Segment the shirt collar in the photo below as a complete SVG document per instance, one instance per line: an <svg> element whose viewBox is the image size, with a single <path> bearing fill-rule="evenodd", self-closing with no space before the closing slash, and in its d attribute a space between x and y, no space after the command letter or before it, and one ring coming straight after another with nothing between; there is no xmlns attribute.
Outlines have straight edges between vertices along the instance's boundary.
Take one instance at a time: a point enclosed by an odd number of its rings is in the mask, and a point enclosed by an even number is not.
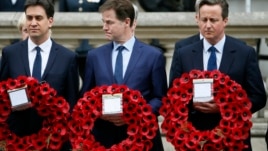
<svg viewBox="0 0 268 151"><path fill-rule="evenodd" d="M35 50L35 47L38 46L42 49L40 50L43 51L45 53L49 52L52 45L52 41L51 38L49 38L43 43L39 45L36 45L29 37L28 39L28 51L30 51L30 52Z"/></svg>
<svg viewBox="0 0 268 151"><path fill-rule="evenodd" d="M226 38L225 34L222 39L216 44L214 46L217 50L217 52L222 53L223 51L224 44L226 39ZM212 46L204 37L203 43L204 47L204 50L207 54L209 48Z"/></svg>
<svg viewBox="0 0 268 151"><path fill-rule="evenodd" d="M131 52L133 48L135 41L135 37L133 36L127 41L126 41L123 45L126 49L126 50ZM115 42L113 42L113 43L114 48L113 46L114 50L113 48L114 51L120 46L123 44L119 44Z"/></svg>

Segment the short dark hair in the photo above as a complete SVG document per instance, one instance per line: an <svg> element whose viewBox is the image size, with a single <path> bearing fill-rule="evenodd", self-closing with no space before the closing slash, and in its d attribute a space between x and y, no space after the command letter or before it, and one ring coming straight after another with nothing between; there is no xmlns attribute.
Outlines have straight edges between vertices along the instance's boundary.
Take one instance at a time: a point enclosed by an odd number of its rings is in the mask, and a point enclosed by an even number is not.
<svg viewBox="0 0 268 151"><path fill-rule="evenodd" d="M54 7L53 1L49 0L26 0L24 7L24 11L26 12L27 8L30 6L36 6L38 5L44 8L45 11L48 18L53 17L55 12Z"/></svg>
<svg viewBox="0 0 268 151"><path fill-rule="evenodd" d="M220 5L220 6L222 9L222 18L224 19L228 17L229 11L229 5L227 1L228 0L201 0L199 4L199 9L204 5L209 5L211 6L216 5Z"/></svg>
<svg viewBox="0 0 268 151"><path fill-rule="evenodd" d="M106 0L103 5L99 8L99 12L104 12L104 11L113 9L115 11L117 19L121 21L123 21L127 18L130 18L130 27L132 27L135 17L135 10L131 1L127 0Z"/></svg>

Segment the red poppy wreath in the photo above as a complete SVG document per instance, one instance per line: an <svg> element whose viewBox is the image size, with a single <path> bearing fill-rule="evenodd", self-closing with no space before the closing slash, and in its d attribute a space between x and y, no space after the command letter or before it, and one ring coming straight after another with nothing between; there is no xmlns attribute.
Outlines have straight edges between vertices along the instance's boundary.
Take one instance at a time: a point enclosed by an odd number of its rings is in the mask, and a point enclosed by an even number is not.
<svg viewBox="0 0 268 151"><path fill-rule="evenodd" d="M20 76L16 79L9 79L0 83L0 108L1 112L0 119L0 150L6 151L7 150L25 151L34 150L38 151L45 150L55 151L60 149L63 142L68 139L67 130L66 126L68 122L69 112L69 105L64 98L56 96L56 91L52 88L46 83L41 84L35 79L31 77ZM38 132L33 134L20 137L10 130L8 125L6 121L12 111L11 102L7 90L10 90L23 87L23 86L27 86L26 90L29 100L31 100L31 107L35 108L40 116L44 117L42 128Z"/></svg>
<svg viewBox="0 0 268 151"><path fill-rule="evenodd" d="M156 130L158 130L158 124L155 116L152 112L151 108L146 102L143 98L139 91L130 89L123 85L113 85L109 86L104 86L96 87L89 91L84 94L83 98L79 99L77 104L74 108L71 117L72 117L69 123L70 131L70 139L72 146L74 150L85 151L129 151L127 150L136 151L145 151L149 150L152 146L152 140L156 134ZM102 115L102 94L114 94L116 93L122 93L123 105L123 118L128 126L127 131L128 137L124 140L119 143L114 145L109 148L106 148L98 142L95 139L91 131L94 125L95 120Z"/></svg>
<svg viewBox="0 0 268 151"><path fill-rule="evenodd" d="M230 79L230 77L221 73L222 72L216 70L212 71L205 71L193 70L189 73L185 73L179 78L175 79L172 86L169 90L166 97L162 99L163 104L160 110L160 114L165 118L161 126L162 130L166 135L166 139L173 144L175 149L179 151L210 151L214 150L221 151L228 149L228 151L233 150L242 150L247 147L243 141L248 137L248 133L252 125L250 107L251 109L251 103L242 87L234 81ZM213 92L214 99L220 110L221 119L218 125L213 130L197 130L189 120L188 122L188 112L189 110L187 106L193 97L193 79L201 79L204 78L213 78Z"/></svg>

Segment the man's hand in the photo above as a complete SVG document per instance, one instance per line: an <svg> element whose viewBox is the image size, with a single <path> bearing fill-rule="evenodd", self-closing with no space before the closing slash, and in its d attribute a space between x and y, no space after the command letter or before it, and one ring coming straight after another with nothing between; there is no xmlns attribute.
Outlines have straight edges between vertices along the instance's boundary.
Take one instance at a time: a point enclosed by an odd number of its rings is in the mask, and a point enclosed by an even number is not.
<svg viewBox="0 0 268 151"><path fill-rule="evenodd" d="M12 111L22 111L32 107L33 106L31 102L28 103L23 105L17 106L12 108Z"/></svg>
<svg viewBox="0 0 268 151"><path fill-rule="evenodd" d="M112 122L113 123L115 123L113 124L117 126L121 126L125 124L126 124L123 119L121 114L117 114L113 115L103 115L101 118L101 119Z"/></svg>
<svg viewBox="0 0 268 151"><path fill-rule="evenodd" d="M219 108L215 102L213 101L215 100L212 100L208 102L194 102L193 105L194 109L201 112L206 113L219 113Z"/></svg>

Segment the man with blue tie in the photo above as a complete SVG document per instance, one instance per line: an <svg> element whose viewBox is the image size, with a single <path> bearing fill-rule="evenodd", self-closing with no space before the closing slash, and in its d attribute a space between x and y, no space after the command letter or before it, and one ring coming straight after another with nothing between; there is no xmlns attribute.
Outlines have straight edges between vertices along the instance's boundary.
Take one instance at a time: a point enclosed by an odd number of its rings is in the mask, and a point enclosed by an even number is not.
<svg viewBox="0 0 268 151"><path fill-rule="evenodd" d="M6 80L9 78L16 78L19 76L33 76L41 82L47 82L50 86L56 90L59 96L63 96L72 108L75 105L78 98L79 88L79 79L78 70L75 53L60 45L50 38L50 30L53 24L54 6L50 0L27 0L25 4L26 25L29 36L26 40L21 41L7 47L3 48L2 55L0 81ZM38 132L42 126L42 118L37 115L36 110L30 108L25 110L12 112L12 113L9 117L8 122L10 129L19 136L26 136Z"/></svg>
<svg viewBox="0 0 268 151"><path fill-rule="evenodd" d="M228 21L228 4L226 0L201 0L199 4L199 15L198 19L199 29L204 38L197 42L184 47L179 48L176 52L176 57L173 58L172 65L170 71L170 83L172 83L174 79L180 77L183 73L188 72L194 69L203 70L218 70L225 74L229 75L230 78L241 85L246 92L252 104L251 112L254 113L264 107L266 103L266 95L260 70L258 64L256 53L254 49L239 40L226 35L224 31ZM218 107L213 99L206 102L193 102L190 106L189 119L197 129L204 130L209 130L218 125L221 118ZM245 142L248 148L244 150L250 151L252 150L250 140L250 136Z"/></svg>
<svg viewBox="0 0 268 151"><path fill-rule="evenodd" d="M161 102L162 97L166 95L167 88L167 84L165 68L165 60L163 55L160 50L138 40L134 35L136 23L135 22L135 10L132 3L128 0L108 0L99 8L102 15L103 27L106 36L111 42L90 51L87 56L85 75L85 80L83 83L82 94L97 86L117 84L123 84L134 90L139 90L147 102L152 108L154 113L159 116L158 111L162 103ZM93 134L96 140L106 147L110 147L115 144L119 143L127 137L126 130L127 132L127 126L121 116L117 116L107 117L103 116L94 123ZM153 141L153 148L150 150L157 151L163 151L163 147L159 131Z"/></svg>

